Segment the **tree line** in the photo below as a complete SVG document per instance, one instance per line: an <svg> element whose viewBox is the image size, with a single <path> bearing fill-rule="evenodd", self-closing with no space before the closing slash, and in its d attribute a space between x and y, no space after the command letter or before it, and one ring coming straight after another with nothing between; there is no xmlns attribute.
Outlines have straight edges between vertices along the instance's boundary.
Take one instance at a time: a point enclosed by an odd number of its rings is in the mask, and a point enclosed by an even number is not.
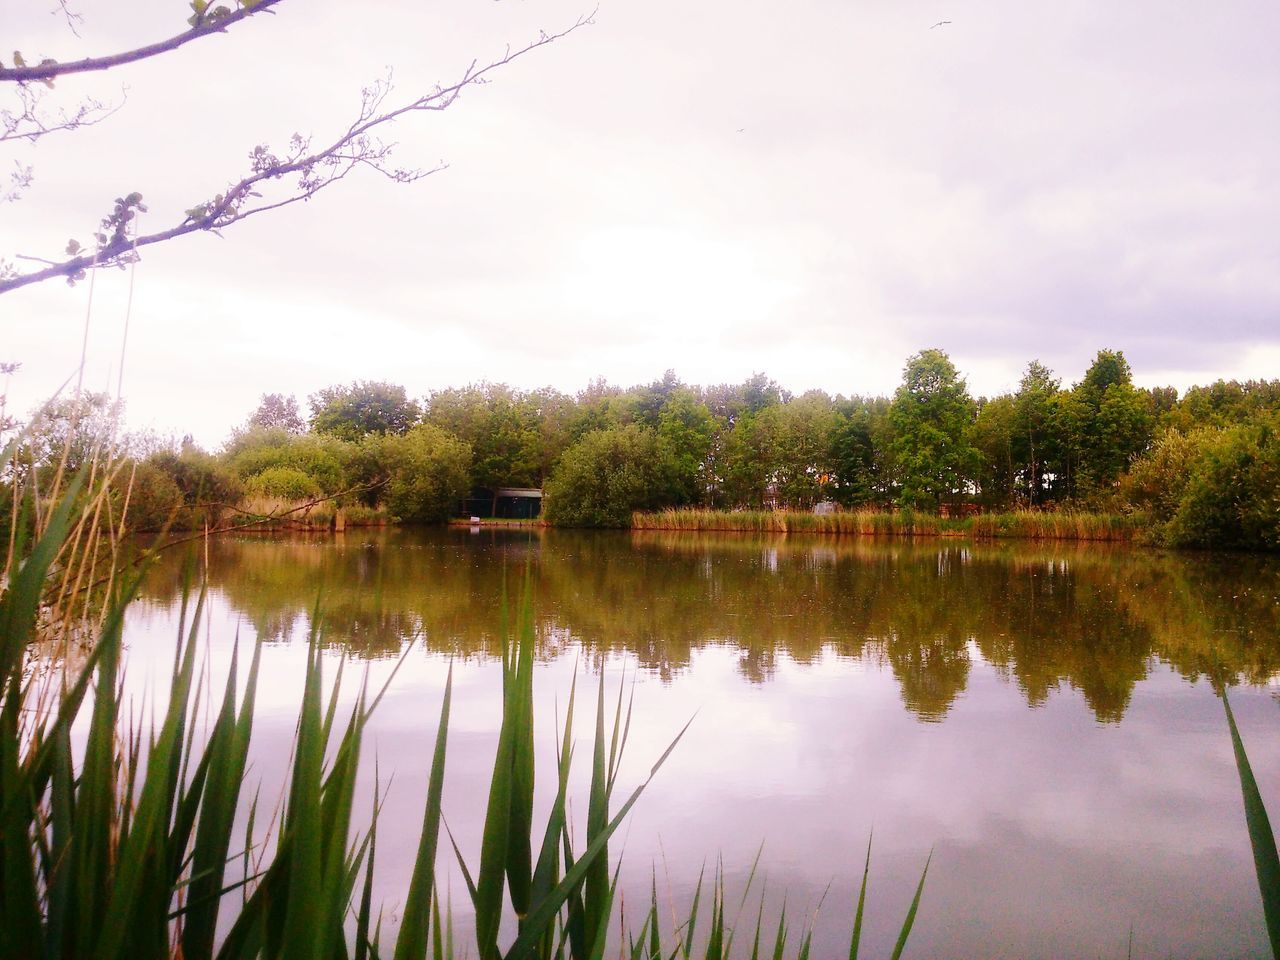
<svg viewBox="0 0 1280 960"><path fill-rule="evenodd" d="M949 512L1072 509L1140 513L1150 519L1152 538L1179 545L1280 546L1280 381L1222 381L1188 390L1137 387L1122 351L1100 350L1080 381L1068 387L1039 361L1029 362L1015 392L975 398L946 352L928 348L907 359L899 387L891 397L831 395L818 389L794 396L762 373L737 384L698 386L682 382L672 370L654 382L623 389L598 379L574 396L549 387L526 391L491 382L438 390L415 402L400 385L371 381L331 386L309 397L307 416L293 397L268 393L215 455L189 444L130 450L137 522L153 522L180 501L187 523L208 520L208 504L232 504L250 494L290 501L329 497L407 522L435 522L450 516L470 490L513 486L544 488L547 521L566 526L628 526L633 511L677 507L810 510L817 506ZM48 470L65 443L75 404L69 401L39 417L17 462ZM98 441L113 420L106 397L91 398L75 429L77 449Z"/></svg>

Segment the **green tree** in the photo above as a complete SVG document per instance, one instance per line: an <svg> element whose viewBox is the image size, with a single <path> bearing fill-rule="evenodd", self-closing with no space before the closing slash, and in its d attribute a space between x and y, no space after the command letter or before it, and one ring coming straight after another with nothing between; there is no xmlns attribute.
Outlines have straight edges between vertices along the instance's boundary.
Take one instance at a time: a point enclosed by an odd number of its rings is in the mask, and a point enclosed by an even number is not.
<svg viewBox="0 0 1280 960"><path fill-rule="evenodd" d="M855 506L870 503L886 495L889 484L883 439L889 403L882 398L871 399L853 398L837 401L830 441L831 489L834 500L845 506Z"/></svg>
<svg viewBox="0 0 1280 960"><path fill-rule="evenodd" d="M778 442L780 428L779 405L773 404L754 411L745 410L737 416L732 425L723 435L722 462L719 467L722 484L721 497L726 506L759 509L765 504L774 488L779 455Z"/></svg>
<svg viewBox="0 0 1280 960"><path fill-rule="evenodd" d="M126 529L132 531L158 531L171 524L182 526L183 494L172 476L150 462L125 462L112 486L113 518L122 518Z"/></svg>
<svg viewBox="0 0 1280 960"><path fill-rule="evenodd" d="M189 445L179 451L169 450L159 451L147 459L146 463L168 475L174 482L182 496L184 509L174 524L180 527L197 528L207 524L217 524L227 508L239 502L243 494L243 486L238 477L214 457L196 447Z"/></svg>
<svg viewBox="0 0 1280 960"><path fill-rule="evenodd" d="M1132 385L1132 370L1122 351L1103 350L1099 350L1081 382L1076 389L1081 398L1092 407L1097 408L1101 403L1103 396L1110 387L1120 385Z"/></svg>
<svg viewBox="0 0 1280 960"><path fill-rule="evenodd" d="M557 461L573 440L572 428L576 412L575 398L551 387L544 387L527 394L524 401L530 412L537 431L536 459L538 486L545 483Z"/></svg>
<svg viewBox="0 0 1280 960"><path fill-rule="evenodd" d="M330 434L349 441L356 441L369 434L404 434L419 420L420 411L417 405L408 398L402 386L380 381L357 381L348 386L337 385L326 388L309 397L312 429L319 433Z"/></svg>
<svg viewBox="0 0 1280 960"><path fill-rule="evenodd" d="M269 429L278 428L292 434L300 434L306 431L306 424L300 413L296 397L275 393L263 393L257 407L247 420L246 429Z"/></svg>
<svg viewBox="0 0 1280 960"><path fill-rule="evenodd" d="M693 391L681 385L666 395L657 417L657 431L672 461L674 505L706 504L709 492L709 463L718 426L710 412Z"/></svg>
<svg viewBox="0 0 1280 960"><path fill-rule="evenodd" d="M528 486L539 481L539 430L534 408L523 396L504 384L482 384L434 392L427 399L424 420L442 428L470 445L473 452L471 480L473 486L494 489L500 486Z"/></svg>
<svg viewBox="0 0 1280 960"><path fill-rule="evenodd" d="M1096 497L1107 494L1128 466L1149 444L1153 419L1149 397L1133 386L1131 370L1121 351L1100 350L1081 383L1073 391L1084 412L1084 421L1079 432L1079 465L1075 493Z"/></svg>
<svg viewBox="0 0 1280 960"><path fill-rule="evenodd" d="M789 507L808 510L817 502L825 498L832 480L833 465L831 459L832 436L837 422L833 401L825 392L814 390L794 398L777 408L778 425L773 472L779 499Z"/></svg>
<svg viewBox="0 0 1280 960"><path fill-rule="evenodd" d="M1060 380L1052 375L1051 371L1037 360L1032 360L1026 368L1014 398L1014 414L1011 429L1011 453L1018 466L1028 502L1035 507L1047 497L1046 464L1054 454L1055 438L1052 432L1053 422L1053 399L1060 391Z"/></svg>
<svg viewBox="0 0 1280 960"><path fill-rule="evenodd" d="M323 493L332 495L358 484L359 480L351 476L350 463L356 452L356 444L333 435L319 434L294 435L281 427L243 431L234 435L223 450L223 461L241 480L246 481L269 469L284 468L298 471L312 478Z"/></svg>
<svg viewBox="0 0 1280 960"><path fill-rule="evenodd" d="M566 451L545 485L545 518L555 525L576 527L629 527L633 511L657 508L668 504L675 484L675 469L672 457L655 430L634 424L589 432Z"/></svg>
<svg viewBox="0 0 1280 960"><path fill-rule="evenodd" d="M395 517L405 522L432 523L444 521L456 511L459 503L468 491L471 454L470 446L432 424L418 424L402 435L383 435L369 440L386 472L384 503Z"/></svg>
<svg viewBox="0 0 1280 960"><path fill-rule="evenodd" d="M1018 470L1014 452L1014 439L1017 416L1015 397L1005 395L988 400L984 398L978 402L976 419L968 426L968 441L979 454L978 468L975 477L979 501L989 507L1006 507L1012 500Z"/></svg>
<svg viewBox="0 0 1280 960"><path fill-rule="evenodd" d="M945 352L928 348L911 357L904 368L903 383L895 393L889 416L894 435L892 448L894 467L900 488L899 503L907 507L936 508L941 502L959 497L976 472L980 455L966 439L967 429L974 416L975 406L963 380Z"/></svg>
<svg viewBox="0 0 1280 960"><path fill-rule="evenodd" d="M1202 440L1200 452L1191 469L1176 510L1166 530L1169 542L1178 545L1208 547L1229 547L1260 550L1280 548L1280 450L1280 414L1218 430Z"/></svg>

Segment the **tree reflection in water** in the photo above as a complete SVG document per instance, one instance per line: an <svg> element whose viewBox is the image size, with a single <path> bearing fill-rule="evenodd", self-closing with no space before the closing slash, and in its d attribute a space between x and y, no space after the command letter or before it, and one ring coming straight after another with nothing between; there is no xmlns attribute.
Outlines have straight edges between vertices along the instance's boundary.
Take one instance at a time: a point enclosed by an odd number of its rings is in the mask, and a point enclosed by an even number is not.
<svg viewBox="0 0 1280 960"><path fill-rule="evenodd" d="M1030 707L1040 706L1062 684L1079 691L1099 722L1120 721L1137 682L1160 660L1191 680L1261 684L1280 673L1280 565L1274 559L1242 555L1179 554L1095 545L974 544L950 540L811 539L651 532L481 531L356 530L334 537L231 537L213 540L208 547L210 585L272 643L299 637L318 601L331 643L368 658L396 656L407 639L420 634L429 649L470 657L496 657L502 595L516 593L527 569L533 583L541 656L550 658L576 643L593 656L625 651L654 674L670 679L688 666L695 651L711 644L734 647L745 679L765 683L783 660L810 663L826 652L889 666L905 703L922 721L942 720L968 685L973 658L981 657L1022 691ZM185 558L172 550L152 569L143 594L154 601L177 602Z"/></svg>

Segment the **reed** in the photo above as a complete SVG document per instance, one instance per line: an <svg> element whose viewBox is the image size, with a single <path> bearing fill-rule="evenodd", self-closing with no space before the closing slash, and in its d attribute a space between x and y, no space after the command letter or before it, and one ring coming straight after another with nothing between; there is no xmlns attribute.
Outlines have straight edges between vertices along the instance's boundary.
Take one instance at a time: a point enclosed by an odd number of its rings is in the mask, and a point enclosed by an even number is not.
<svg viewBox="0 0 1280 960"><path fill-rule="evenodd" d="M1062 540L1130 542L1141 538L1148 526L1144 516L1065 510L1061 511L1021 511L978 515L969 519L971 534L978 538L1007 538L1041 540Z"/></svg>
<svg viewBox="0 0 1280 960"><path fill-rule="evenodd" d="M333 527L337 509L333 500L294 500L262 494L246 496L236 508L236 523L253 526L261 530L328 530Z"/></svg>
<svg viewBox="0 0 1280 960"><path fill-rule="evenodd" d="M1074 511L1021 511L950 518L911 510L889 511L854 510L820 514L802 511L733 511L698 509L669 509L633 514L632 529L702 532L725 531L760 533L806 533L857 536L954 537L1048 540L1132 541L1140 539L1148 526L1142 515L1105 514Z"/></svg>

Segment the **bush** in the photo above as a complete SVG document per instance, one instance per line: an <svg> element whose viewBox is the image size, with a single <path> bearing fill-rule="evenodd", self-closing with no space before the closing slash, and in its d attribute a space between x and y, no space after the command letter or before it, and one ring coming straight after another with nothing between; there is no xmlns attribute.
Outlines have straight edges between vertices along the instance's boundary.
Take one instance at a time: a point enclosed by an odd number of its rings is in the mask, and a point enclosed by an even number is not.
<svg viewBox="0 0 1280 960"><path fill-rule="evenodd" d="M349 486L347 466L354 452L354 445L336 438L309 434L298 436L279 428L244 430L231 440L224 451L224 457L228 465L241 479L247 480L272 468L288 468L303 473L312 478L324 494L335 494Z"/></svg>
<svg viewBox="0 0 1280 960"><path fill-rule="evenodd" d="M545 516L549 523L564 526L591 527L629 527L633 511L648 510L663 506L664 494L676 486L675 466L655 431L635 425L594 431L586 434L565 452L546 484Z"/></svg>
<svg viewBox="0 0 1280 960"><path fill-rule="evenodd" d="M400 436L391 435L368 438L369 454L387 473L384 502L394 516L402 521L425 523L442 522L455 512L458 503L467 494L472 453L470 446L439 428L429 424L419 424Z"/></svg>
<svg viewBox="0 0 1280 960"><path fill-rule="evenodd" d="M250 495L278 498L289 501L311 500L321 496L322 492L319 483L310 475L292 467L270 467L250 477L245 484L246 493Z"/></svg>
<svg viewBox="0 0 1280 960"><path fill-rule="evenodd" d="M1209 547L1237 547L1247 549L1280 549L1280 417L1274 416L1218 431L1206 441L1190 472L1175 512L1165 531L1166 540L1173 545Z"/></svg>
<svg viewBox="0 0 1280 960"><path fill-rule="evenodd" d="M130 531L155 531L164 529L168 524L181 524L184 502L183 493L172 476L151 462L125 463L115 482L113 494L116 505L113 515L118 517L123 510L126 529Z"/></svg>
<svg viewBox="0 0 1280 960"><path fill-rule="evenodd" d="M1186 433L1176 430L1168 430L1159 437L1148 452L1138 459L1121 479L1120 499L1126 506L1151 513L1160 522L1168 521L1177 510L1182 499L1192 471L1219 432L1213 429L1200 429Z"/></svg>
<svg viewBox="0 0 1280 960"><path fill-rule="evenodd" d="M238 478L224 467L212 456L197 449L185 449L179 453L164 451L151 455L145 462L168 475L174 482L182 495L184 509L174 526L197 529L206 522L217 524L226 506L239 502L243 493L243 487Z"/></svg>

